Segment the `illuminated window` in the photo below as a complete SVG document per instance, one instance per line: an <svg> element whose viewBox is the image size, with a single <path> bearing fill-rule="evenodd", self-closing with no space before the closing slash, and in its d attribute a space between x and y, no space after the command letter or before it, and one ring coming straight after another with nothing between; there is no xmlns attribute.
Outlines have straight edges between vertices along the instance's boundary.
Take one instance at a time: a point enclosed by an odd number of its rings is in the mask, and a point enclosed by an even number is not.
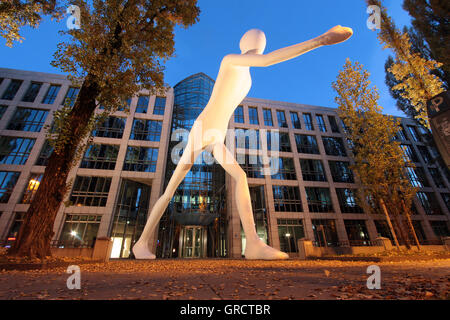
<svg viewBox="0 0 450 320"><path fill-rule="evenodd" d="M304 228L303 223L301 219L277 219L278 230L278 234L280 242L280 250L284 252L298 252L298 240L304 238Z"/></svg>
<svg viewBox="0 0 450 320"><path fill-rule="evenodd" d="M61 248L88 247L94 247L97 235L101 220L102 215L70 215L69 213L66 217L62 231L57 246Z"/></svg>
<svg viewBox="0 0 450 320"><path fill-rule="evenodd" d="M28 204L31 203L37 190L39 187L43 174L31 174L28 182L26 186L21 200L20 203L24 204Z"/></svg>

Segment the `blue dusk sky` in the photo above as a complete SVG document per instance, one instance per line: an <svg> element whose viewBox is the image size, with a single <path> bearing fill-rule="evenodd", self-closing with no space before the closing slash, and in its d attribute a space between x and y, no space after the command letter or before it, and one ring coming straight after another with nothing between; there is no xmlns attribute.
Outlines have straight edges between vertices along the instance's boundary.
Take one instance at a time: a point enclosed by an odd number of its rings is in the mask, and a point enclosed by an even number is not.
<svg viewBox="0 0 450 320"><path fill-rule="evenodd" d="M267 42L265 53L287 46L311 39L325 32L332 27L339 24L353 28L354 34L347 42L332 46L322 47L292 60L264 68L251 68L252 80L253 84L248 96L258 98L330 107L337 107L334 101L335 93L331 87L332 83L348 57L353 61L359 61L371 74L371 82L378 87L380 94L379 104L384 107L384 113L403 116L402 112L397 109L384 82L384 63L390 52L381 48L375 32L368 29L366 23L368 17L364 0L318 0L314 1L298 0L198 0L201 13L199 22L188 29L176 28L176 55L166 63L165 82L172 86L192 74L203 72L215 79L223 56L230 53L240 53L239 42L242 35L249 29L256 28L265 31ZM16 43L13 48L6 48L4 39L0 39L1 67L53 73L62 73L59 69L53 68L50 64L57 45L62 40L57 31L66 28L66 20L57 23L47 18L38 29L25 28L23 34L26 38L23 43ZM410 16L401 8L402 0L385 0L384 3L399 28L410 24Z"/></svg>

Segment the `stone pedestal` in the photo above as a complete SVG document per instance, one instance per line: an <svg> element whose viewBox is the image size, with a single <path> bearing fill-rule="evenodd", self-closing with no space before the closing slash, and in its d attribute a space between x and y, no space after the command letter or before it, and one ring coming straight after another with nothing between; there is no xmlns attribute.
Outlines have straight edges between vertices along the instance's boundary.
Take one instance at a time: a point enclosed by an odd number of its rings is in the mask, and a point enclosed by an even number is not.
<svg viewBox="0 0 450 320"><path fill-rule="evenodd" d="M375 240L376 245L378 246L385 247L383 248L387 251L392 250L392 244L390 239L389 238L381 237L377 237Z"/></svg>
<svg viewBox="0 0 450 320"><path fill-rule="evenodd" d="M442 240L445 248L446 248L447 251L450 251L450 237L444 237Z"/></svg>
<svg viewBox="0 0 450 320"><path fill-rule="evenodd" d="M311 240L304 238L298 240L299 259L301 259L305 260L310 256L312 255L313 249L313 245Z"/></svg>
<svg viewBox="0 0 450 320"><path fill-rule="evenodd" d="M111 238L107 237L101 237L97 239L96 240L92 257L94 260L109 261L110 256L111 254L113 242Z"/></svg>

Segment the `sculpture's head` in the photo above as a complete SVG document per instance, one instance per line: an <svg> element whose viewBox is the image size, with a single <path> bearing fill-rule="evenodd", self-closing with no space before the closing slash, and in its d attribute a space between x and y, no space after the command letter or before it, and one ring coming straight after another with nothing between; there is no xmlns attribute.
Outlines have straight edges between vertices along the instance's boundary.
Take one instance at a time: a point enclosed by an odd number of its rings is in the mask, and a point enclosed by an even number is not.
<svg viewBox="0 0 450 320"><path fill-rule="evenodd" d="M262 54L265 48L266 44L266 38L264 32L258 29L251 29L246 32L242 37L240 41L240 49L242 54L246 53L250 51L255 51L252 53L261 54Z"/></svg>

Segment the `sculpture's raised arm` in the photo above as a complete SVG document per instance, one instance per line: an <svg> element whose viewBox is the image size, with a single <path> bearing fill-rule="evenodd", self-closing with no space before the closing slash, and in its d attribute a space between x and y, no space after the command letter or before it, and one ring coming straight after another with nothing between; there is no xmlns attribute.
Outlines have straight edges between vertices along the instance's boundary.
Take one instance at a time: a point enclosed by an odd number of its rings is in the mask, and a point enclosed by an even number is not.
<svg viewBox="0 0 450 320"><path fill-rule="evenodd" d="M327 32L313 39L294 45L276 50L267 54L261 54L249 52L242 54L232 54L228 55L224 58L224 62L234 65L245 66L264 67L279 63L299 56L305 53L322 46L336 44L344 41L351 37L353 33L352 29L350 28L339 26L335 26Z"/></svg>

